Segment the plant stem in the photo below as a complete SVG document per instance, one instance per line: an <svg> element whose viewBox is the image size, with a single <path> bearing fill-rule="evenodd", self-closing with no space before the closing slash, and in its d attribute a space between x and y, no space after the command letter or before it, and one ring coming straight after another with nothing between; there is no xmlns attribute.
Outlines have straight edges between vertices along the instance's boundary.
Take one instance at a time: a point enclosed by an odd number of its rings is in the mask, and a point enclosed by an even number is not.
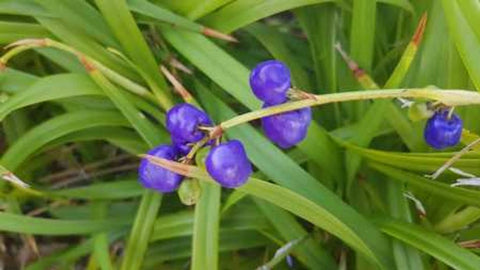
<svg viewBox="0 0 480 270"><path fill-rule="evenodd" d="M320 95L315 95L310 98L298 101L288 102L283 104L262 109L240 115L223 122L219 126L220 130L225 130L234 126L254 120L273 115L285 112L296 110L307 107L316 106L330 103L350 101L360 100L377 99L404 98L413 98L426 99L438 101L447 106L460 106L476 104L480 104L480 94L476 92L464 90L440 90L425 88L414 88L410 89L395 89L373 90L345 92Z"/></svg>
<svg viewBox="0 0 480 270"><path fill-rule="evenodd" d="M144 87L119 74L90 57L65 44L47 38L45 39L28 39L20 40L7 46L7 48L12 48L0 58L0 66L4 66L13 57L21 53L30 49L46 47L54 48L73 54L81 59L85 59L108 78L133 93L143 97L156 104L163 105L153 95L153 94ZM163 106L165 110L169 107Z"/></svg>

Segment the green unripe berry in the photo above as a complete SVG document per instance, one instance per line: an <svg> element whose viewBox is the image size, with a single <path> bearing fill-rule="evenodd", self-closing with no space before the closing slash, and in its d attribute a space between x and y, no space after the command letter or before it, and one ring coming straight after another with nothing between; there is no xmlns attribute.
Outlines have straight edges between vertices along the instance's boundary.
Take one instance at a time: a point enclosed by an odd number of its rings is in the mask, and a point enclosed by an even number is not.
<svg viewBox="0 0 480 270"><path fill-rule="evenodd" d="M185 205L191 206L192 205L196 204L200 198L201 194L201 188L198 179L185 179L181 184L179 188L177 193L181 202Z"/></svg>
<svg viewBox="0 0 480 270"><path fill-rule="evenodd" d="M408 109L408 116L411 121L420 121L422 120L431 118L433 116L434 112L429 106L428 104L424 102L420 103L414 102Z"/></svg>

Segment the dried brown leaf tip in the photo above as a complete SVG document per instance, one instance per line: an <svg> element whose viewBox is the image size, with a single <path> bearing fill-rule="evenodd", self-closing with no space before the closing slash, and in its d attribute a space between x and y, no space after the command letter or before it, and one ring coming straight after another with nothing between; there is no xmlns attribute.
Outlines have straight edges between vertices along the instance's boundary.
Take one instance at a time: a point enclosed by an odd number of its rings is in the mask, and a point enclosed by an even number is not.
<svg viewBox="0 0 480 270"><path fill-rule="evenodd" d="M169 82L171 83L174 88L175 91L181 96L184 101L188 102L192 100L192 96L189 92L179 81L165 66L161 65L160 69Z"/></svg>
<svg viewBox="0 0 480 270"><path fill-rule="evenodd" d="M219 39L225 40L231 42L238 42L238 40L234 37L230 35L222 33L216 30L206 27L205 26L202 30L202 33L207 36Z"/></svg>
<svg viewBox="0 0 480 270"><path fill-rule="evenodd" d="M157 157L150 155L144 154L140 154L139 157L144 158L145 158L150 162L165 169L169 170L175 173L189 177L192 177L193 172L195 168L195 167L166 159Z"/></svg>

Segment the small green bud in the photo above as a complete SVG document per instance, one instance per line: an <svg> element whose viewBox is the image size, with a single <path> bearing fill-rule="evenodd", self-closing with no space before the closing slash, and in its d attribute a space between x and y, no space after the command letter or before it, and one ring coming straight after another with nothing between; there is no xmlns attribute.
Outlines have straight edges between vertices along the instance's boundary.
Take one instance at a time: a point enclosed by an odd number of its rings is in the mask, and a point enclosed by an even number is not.
<svg viewBox="0 0 480 270"><path fill-rule="evenodd" d="M181 184L177 192L178 195L181 202L185 205L191 206L192 205L196 204L199 199L201 195L201 188L198 179L184 179Z"/></svg>
<svg viewBox="0 0 480 270"><path fill-rule="evenodd" d="M430 118L433 116L434 112L429 106L427 103L421 102L423 103L418 103L416 102L409 107L408 112L408 116L411 121L421 121L421 120Z"/></svg>

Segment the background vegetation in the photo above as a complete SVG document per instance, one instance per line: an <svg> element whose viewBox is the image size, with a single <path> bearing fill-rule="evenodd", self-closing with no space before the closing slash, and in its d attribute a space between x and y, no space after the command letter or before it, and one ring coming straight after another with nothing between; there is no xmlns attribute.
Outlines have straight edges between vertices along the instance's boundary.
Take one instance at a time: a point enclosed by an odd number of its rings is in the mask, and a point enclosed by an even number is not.
<svg viewBox="0 0 480 270"><path fill-rule="evenodd" d="M460 175L447 171L437 181L423 177L442 166L457 149L441 152L430 150L423 141L423 122L412 122L397 101L351 102L315 108L315 120L305 141L292 150L281 151L263 136L256 122L230 129L225 136L242 140L257 171L247 186L234 191L201 181L202 195L196 206L184 206L175 194L162 195L141 188L136 179L137 155L170 140L164 126L164 113L171 105L182 101L182 87L165 78L158 65L163 65L217 123L239 114L261 108L248 87L249 69L260 61L275 58L289 64L296 87L318 94L378 88L421 87L432 85L447 89L480 89L480 2L476 0L187 0L114 0L0 0L0 43L6 45L21 39L27 39L4 51L2 61L9 60L0 72L1 172L6 179L15 179L11 172L32 187L26 188L1 181L0 248L3 269L150 269L222 269L289 268L284 257L293 258L293 269L480 269L480 259L476 253L480 243L480 192L474 187L450 187ZM480 107L458 108L465 124L463 145L478 137ZM454 164L456 168L473 175L480 175L480 153L473 151ZM336 49L338 43L363 70L354 74ZM233 35L239 42L232 42L204 35L213 33L205 27ZM421 44L422 19L424 12L429 16Z"/></svg>

